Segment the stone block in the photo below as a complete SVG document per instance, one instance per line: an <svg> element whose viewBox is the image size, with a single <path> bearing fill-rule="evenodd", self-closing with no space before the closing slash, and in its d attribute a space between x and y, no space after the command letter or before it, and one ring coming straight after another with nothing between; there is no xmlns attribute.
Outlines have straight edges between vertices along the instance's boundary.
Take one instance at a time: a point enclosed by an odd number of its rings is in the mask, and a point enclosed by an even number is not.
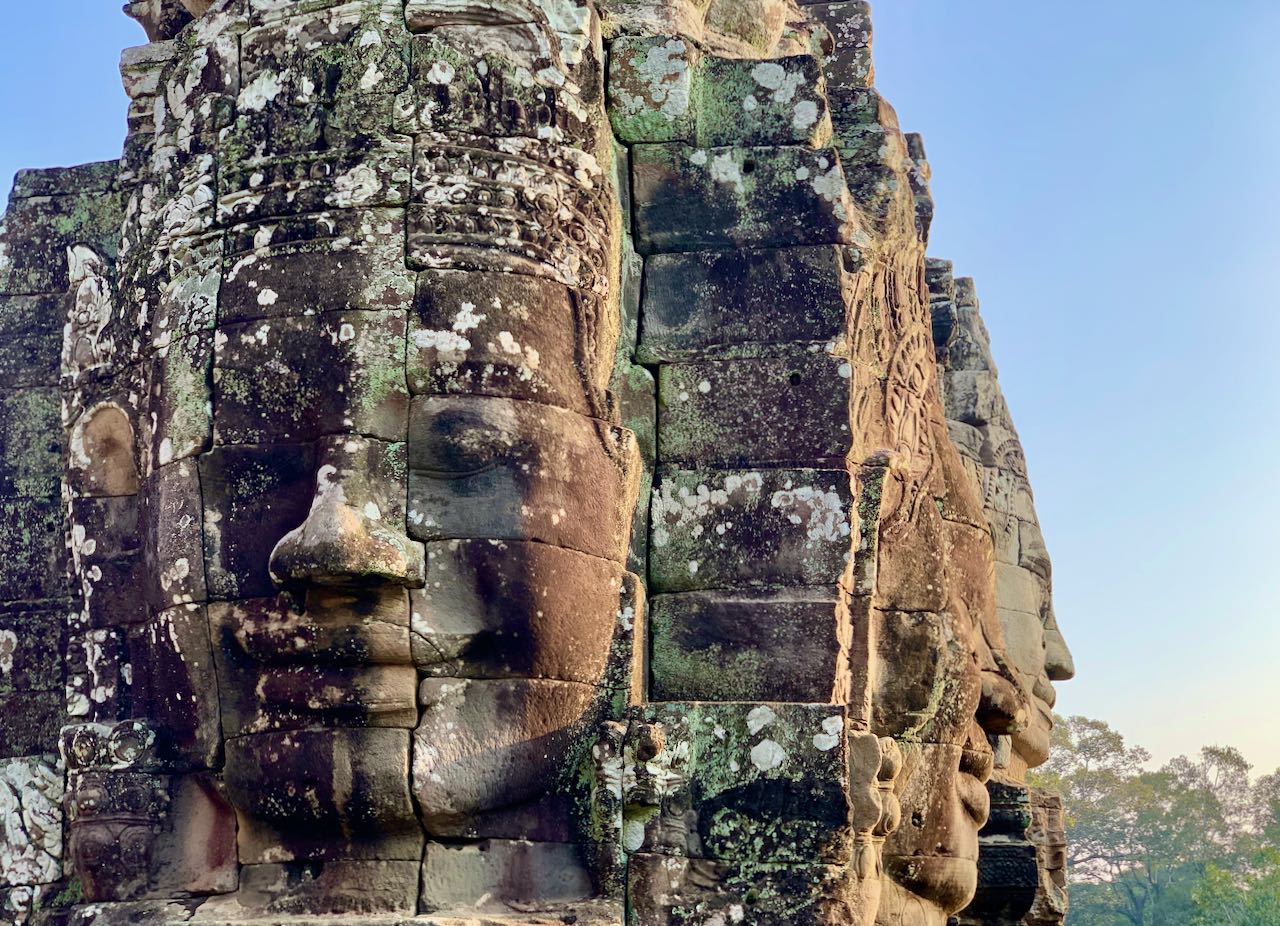
<svg viewBox="0 0 1280 926"><path fill-rule="evenodd" d="M1046 582L1050 579L1052 572L1051 562L1039 524L1033 521L1019 521L1019 545L1017 565L1031 572Z"/></svg>
<svg viewBox="0 0 1280 926"><path fill-rule="evenodd" d="M955 371L947 374L944 394L946 418L981 427L985 425L999 425L1007 428L1012 424L996 375L988 371Z"/></svg>
<svg viewBox="0 0 1280 926"><path fill-rule="evenodd" d="M0 388L17 388L35 386L56 386L58 381L63 327L66 321L66 309L60 294L20 296L0 296Z"/></svg>
<svg viewBox="0 0 1280 926"><path fill-rule="evenodd" d="M411 592L414 663L429 676L465 678L535 678L600 685L610 681L626 684L629 678L609 678L614 648L629 653L634 621L634 579L625 582L622 565L567 549L536 543L510 542L496 546L486 541L445 541L428 544L427 587ZM623 612L627 602L633 607L630 615Z"/></svg>
<svg viewBox="0 0 1280 926"><path fill-rule="evenodd" d="M833 46L825 53L823 66L828 94L834 107L838 108L855 90L870 88L874 83L874 64L872 56L872 42L873 36L870 7L866 0L842 0L842 2L819 2L806 5L806 12L824 26L830 34Z"/></svg>
<svg viewBox="0 0 1280 926"><path fill-rule="evenodd" d="M643 321L637 359L646 363L756 355L778 350L794 341L833 343L845 334L849 275L839 247L816 247L763 250L713 251L652 255L645 263Z"/></svg>
<svg viewBox="0 0 1280 926"><path fill-rule="evenodd" d="M209 621L203 605L187 604L161 611L143 625L130 628L127 638L130 672L129 698L131 714L146 717L156 732L158 752L168 767L182 769L212 769L220 766L221 746L218 685L210 642Z"/></svg>
<svg viewBox="0 0 1280 926"><path fill-rule="evenodd" d="M367 145L347 146L340 142L326 150L274 150L267 155L238 160L233 158L220 160L218 180L218 223L225 226L251 222L260 225L265 244L270 242L270 223L281 218L340 209L367 210L402 205L408 200L411 141L406 137L383 137L376 147ZM232 132L251 141L258 133L243 118ZM325 131L307 118L300 134ZM284 113L275 118L275 122L293 122ZM289 131L271 135L276 142Z"/></svg>
<svg viewBox="0 0 1280 926"><path fill-rule="evenodd" d="M60 417L60 401L57 389L43 387L0 392L0 496L46 497L58 494L61 483L63 436Z"/></svg>
<svg viewBox="0 0 1280 926"><path fill-rule="evenodd" d="M146 597L144 593L141 518L141 497L137 495L73 499L70 507L71 549L75 572L81 586L85 609L91 625L96 628L123 626L143 622L147 617Z"/></svg>
<svg viewBox="0 0 1280 926"><path fill-rule="evenodd" d="M0 601L31 601L64 597L68 594L64 515L61 499L57 495L42 497L0 497L0 549L7 551L0 565Z"/></svg>
<svg viewBox="0 0 1280 926"><path fill-rule="evenodd" d="M658 473L651 511L650 592L671 592L730 587L764 587L782 585L813 585L834 588L846 568L852 546L853 504L848 474L841 470L799 469L764 469L756 471L671 470Z"/></svg>
<svg viewBox="0 0 1280 926"><path fill-rule="evenodd" d="M144 482L142 518L145 592L148 603L157 611L180 604L205 601L208 597L203 546L203 502L196 460L182 460L155 469Z"/></svg>
<svg viewBox="0 0 1280 926"><path fill-rule="evenodd" d="M611 120L616 137L629 144L682 141L710 147L737 143L758 146L796 144L818 147L830 141L831 127L820 64L811 56L780 57L765 61L704 55L681 38L668 36L622 36L611 47L608 87Z"/></svg>
<svg viewBox="0 0 1280 926"><path fill-rule="evenodd" d="M776 57L765 61L709 56L703 59L697 90L698 122L694 143L706 147L740 144L758 147L773 145L803 145L818 148L830 142L832 130L821 63L811 55Z"/></svg>
<svg viewBox="0 0 1280 926"><path fill-rule="evenodd" d="M474 17L432 3L416 2L406 12L411 31L426 29L432 20L446 20L444 27L411 38L410 86L418 102L419 111L413 114L419 127L454 138L471 133L500 137L565 140L576 147L588 148L602 121L598 98L588 102L582 97L599 93L593 86L580 90L567 82L573 78L559 61L550 62L532 50L545 40L545 24L519 30L521 36L494 40L492 29L474 29Z"/></svg>
<svg viewBox="0 0 1280 926"><path fill-rule="evenodd" d="M64 694L60 691L18 691L0 693L0 715L6 719L0 726L0 755L21 757L56 752L59 731L65 720Z"/></svg>
<svg viewBox="0 0 1280 926"><path fill-rule="evenodd" d="M404 374L405 312L341 311L304 319L289 317L226 326L219 330L214 362L215 440L218 444L262 443L307 440L326 435L348 433L394 441L404 440L409 396Z"/></svg>
<svg viewBox="0 0 1280 926"><path fill-rule="evenodd" d="M651 699L655 701L744 701L819 702L832 699L840 682L844 656L844 638L833 584L831 591L820 589L757 593L701 592L657 596L651 604Z"/></svg>
<svg viewBox="0 0 1280 926"><path fill-rule="evenodd" d="M395 209L352 209L276 219L233 227L229 234L229 254L218 305L218 318L222 324L267 318L304 317L334 309L384 311L407 309L413 297L415 274L404 269L404 211Z"/></svg>
<svg viewBox="0 0 1280 926"><path fill-rule="evenodd" d="M176 460L190 458L207 450L213 441L213 377L215 333L210 330L202 330L171 339L155 352L151 370L151 389L150 452L147 456L147 469L166 465Z"/></svg>
<svg viewBox="0 0 1280 926"><path fill-rule="evenodd" d="M123 677L127 659L124 639L126 631L120 627L89 629L87 617L74 614L67 640L65 705L67 714L77 721L112 721L119 718L126 686Z"/></svg>
<svg viewBox="0 0 1280 926"><path fill-rule="evenodd" d="M676 35L643 36L621 35L610 46L609 71L607 83L610 119L615 136L624 143L693 141L697 125L695 85L700 75L701 51Z"/></svg>
<svg viewBox="0 0 1280 926"><path fill-rule="evenodd" d="M239 887L235 894L212 901L201 908L201 917L213 917L232 922L257 919L263 916L286 917L376 916L384 913L410 917L415 913L420 864L415 860L339 860L244 865L241 870Z"/></svg>
<svg viewBox="0 0 1280 926"><path fill-rule="evenodd" d="M434 837L476 836L475 818L530 803L558 790L566 775L585 760L607 708L607 694L591 685L538 679L426 679L420 687L421 721L414 733L413 788L426 828Z"/></svg>
<svg viewBox="0 0 1280 926"><path fill-rule="evenodd" d="M606 297L612 284L610 270L617 262L612 248L617 228L610 184L597 158L579 149L539 138L491 137L492 125L477 134L441 138L438 129L419 138L415 149L413 199L408 211L408 261L418 269L455 269L506 272L545 277L586 292ZM554 102L533 114L536 119L558 107ZM497 113L489 117L491 122L503 121Z"/></svg>
<svg viewBox="0 0 1280 926"><path fill-rule="evenodd" d="M585 330L585 310L595 302L589 297L552 280L527 275L477 272L429 271L419 274L414 313L409 322L408 376L411 392L444 395L487 395L526 400L561 407L585 415L600 415L603 386L601 373L610 369L614 357L602 355L611 340L603 337L597 346Z"/></svg>
<svg viewBox="0 0 1280 926"><path fill-rule="evenodd" d="M87 770L73 773L69 778L67 804L68 808L70 855L87 901L106 902L224 893L234 889L238 878L235 816L211 778L204 774L172 776L136 772Z"/></svg>
<svg viewBox="0 0 1280 926"><path fill-rule="evenodd" d="M840 467L851 448L850 418L852 365L845 359L828 355L820 344L789 356L749 360L690 362L662 365L659 376L659 421L658 462L663 464L735 467L795 465Z"/></svg>
<svg viewBox="0 0 1280 926"><path fill-rule="evenodd" d="M764 864L757 862L714 862L647 853L631 855L629 878L631 902L627 926L700 926L707 923L749 923L753 926L825 926L840 922L852 875L841 867L817 864Z"/></svg>
<svg viewBox="0 0 1280 926"><path fill-rule="evenodd" d="M243 865L300 860L379 859L420 861L423 838L410 795L410 731L386 728L304 730L244 736L227 740L224 778L229 799L237 809L239 821L239 858Z"/></svg>
<svg viewBox="0 0 1280 926"><path fill-rule="evenodd" d="M975 660L973 633L966 617L943 613L886 611L871 616L879 632L873 657L894 668L891 676L881 676L872 700L872 729L887 736L908 736L928 742L941 742L958 747L964 743L979 704L981 682Z"/></svg>
<svg viewBox="0 0 1280 926"><path fill-rule="evenodd" d="M850 823L848 758L844 707L836 705L668 702L643 706L627 733L623 844L629 852L650 852L734 862L821 862L838 865L849 860L853 836Z"/></svg>
<svg viewBox="0 0 1280 926"><path fill-rule="evenodd" d="M313 501L315 482L315 454L312 445L280 444L217 448L199 458L198 467L204 507L203 538L209 596L214 599L254 598L274 594L276 588L267 569L271 552L282 537L304 521Z"/></svg>
<svg viewBox="0 0 1280 926"><path fill-rule="evenodd" d="M836 152L796 147L752 148L695 148L682 145L643 144L632 148L632 165L636 245L640 254L794 245L852 244L859 236L856 214Z"/></svg>
<svg viewBox="0 0 1280 926"><path fill-rule="evenodd" d="M997 606L1002 610L1023 612L1041 617L1047 598L1041 579L1027 569L1001 562L995 564Z"/></svg>
<svg viewBox="0 0 1280 926"><path fill-rule="evenodd" d="M0 613L0 692L27 691L61 691L63 684L62 657L66 635L67 615L65 609L31 610L20 608L15 611Z"/></svg>
<svg viewBox="0 0 1280 926"><path fill-rule="evenodd" d="M634 436L621 428L553 407L505 399L470 397L414 397L411 409L409 456L409 533L419 540L469 539L526 540L566 547L621 563L626 559L640 470Z"/></svg>
<svg viewBox="0 0 1280 926"><path fill-rule="evenodd" d="M428 843L422 866L420 908L425 913L470 911L503 913L524 907L541 908L549 904L559 904L590 899L594 893L592 877L583 860L581 847L574 844L488 839L477 843L457 844Z"/></svg>

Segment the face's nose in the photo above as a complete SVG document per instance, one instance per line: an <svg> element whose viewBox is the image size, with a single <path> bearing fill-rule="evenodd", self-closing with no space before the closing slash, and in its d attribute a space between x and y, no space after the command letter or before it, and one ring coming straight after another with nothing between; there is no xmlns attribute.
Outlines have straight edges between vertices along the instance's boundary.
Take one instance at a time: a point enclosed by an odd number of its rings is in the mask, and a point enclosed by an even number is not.
<svg viewBox="0 0 1280 926"><path fill-rule="evenodd" d="M307 519L277 542L268 562L271 576L278 585L306 584L329 585L396 585L420 588L425 582L423 546L405 535L403 466L394 459L404 448L361 438L342 437L329 441L320 454L315 496Z"/></svg>
<svg viewBox="0 0 1280 926"><path fill-rule="evenodd" d="M1075 675L1074 659L1056 621L1054 611L1050 607L1044 624L1045 658L1045 672L1051 681L1064 681L1072 679Z"/></svg>

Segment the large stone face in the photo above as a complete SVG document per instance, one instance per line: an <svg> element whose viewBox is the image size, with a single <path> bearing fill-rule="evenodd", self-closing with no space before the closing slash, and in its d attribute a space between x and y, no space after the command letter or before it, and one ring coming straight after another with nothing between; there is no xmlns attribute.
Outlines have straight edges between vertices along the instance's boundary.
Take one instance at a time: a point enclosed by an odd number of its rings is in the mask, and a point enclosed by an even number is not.
<svg viewBox="0 0 1280 926"><path fill-rule="evenodd" d="M0 905L16 922L265 924L300 917L368 924L656 926L942 926L957 914L973 922L1059 922L1064 908L1061 806L1019 783L1045 755L1053 687L1073 671L1049 601L1050 564L972 287L923 257L932 210L924 151L874 89L869 11L863 0L134 0L127 8L152 41L122 58L130 130L120 162L20 175L0 232L0 593Z"/></svg>

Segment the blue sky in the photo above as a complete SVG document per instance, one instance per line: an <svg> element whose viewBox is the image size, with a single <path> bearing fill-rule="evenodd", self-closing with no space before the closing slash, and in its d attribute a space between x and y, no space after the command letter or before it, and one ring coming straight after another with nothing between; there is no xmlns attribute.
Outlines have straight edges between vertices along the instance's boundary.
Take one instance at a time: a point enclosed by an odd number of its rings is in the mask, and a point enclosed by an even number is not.
<svg viewBox="0 0 1280 926"><path fill-rule="evenodd" d="M1061 710L1104 718L1162 759L1212 743L1238 745L1262 772L1280 767L1280 544L1275 540L1280 517L1280 366L1274 360L1280 329L1280 121L1279 4L1271 0L1234 0L1208 6L1181 0L1086 0L1070 5L990 0L881 0L876 5L878 82L909 130L923 132L934 168L938 214L931 251L976 278L1007 397L1026 446L1042 522L1055 561L1057 616L1075 652L1079 677L1061 686ZM126 103L115 70L120 49L143 38L113 1L47 0L13 7L0 38L0 185L22 166L64 165L118 156Z"/></svg>

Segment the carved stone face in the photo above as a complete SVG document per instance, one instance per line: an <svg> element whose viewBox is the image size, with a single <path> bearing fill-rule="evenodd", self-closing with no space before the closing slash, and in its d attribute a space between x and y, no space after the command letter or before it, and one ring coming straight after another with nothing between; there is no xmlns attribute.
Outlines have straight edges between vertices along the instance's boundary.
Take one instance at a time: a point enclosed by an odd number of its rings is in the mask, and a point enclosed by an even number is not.
<svg viewBox="0 0 1280 926"><path fill-rule="evenodd" d="M904 755L901 795L902 821L885 846L885 885L877 918L880 924L940 924L970 901L977 886L978 835L991 806L985 785L994 764L988 736L1006 733L1026 722L1029 710L1010 669L997 616L992 548L979 500L947 435L932 373L932 345L922 337L902 337L898 348L913 354L891 365L886 402L889 433L899 437L880 493L877 592L882 609L872 729L899 739Z"/></svg>
<svg viewBox="0 0 1280 926"><path fill-rule="evenodd" d="M238 817L243 902L289 913L248 889L272 879L271 866L315 860L391 864L408 891L386 908L414 910L424 839L477 838L572 848L579 838L566 779L631 683L625 657L636 586L625 570L640 469L633 435L615 424L605 393L619 328L613 268L618 209L601 159L602 67L589 26L572 4L514 2L408 6L375 3L294 19L288 5L249 15L226 3L198 22L200 50L166 71L157 143L171 170L133 197L122 286L110 291L96 254L72 252L75 289L64 365L71 371L142 368L137 386L116 385L100 411L72 406L85 464L77 481L112 499L127 496L146 519L145 538L130 567L156 593L138 609L175 609L209 633L200 700L204 767L217 771ZM439 877L423 905L476 902L484 893L473 874ZM507 874L496 902L537 897L541 884ZM236 102L235 119L215 126L218 94ZM86 577L97 567L92 542L76 562ZM142 331L115 330L143 317Z"/></svg>

